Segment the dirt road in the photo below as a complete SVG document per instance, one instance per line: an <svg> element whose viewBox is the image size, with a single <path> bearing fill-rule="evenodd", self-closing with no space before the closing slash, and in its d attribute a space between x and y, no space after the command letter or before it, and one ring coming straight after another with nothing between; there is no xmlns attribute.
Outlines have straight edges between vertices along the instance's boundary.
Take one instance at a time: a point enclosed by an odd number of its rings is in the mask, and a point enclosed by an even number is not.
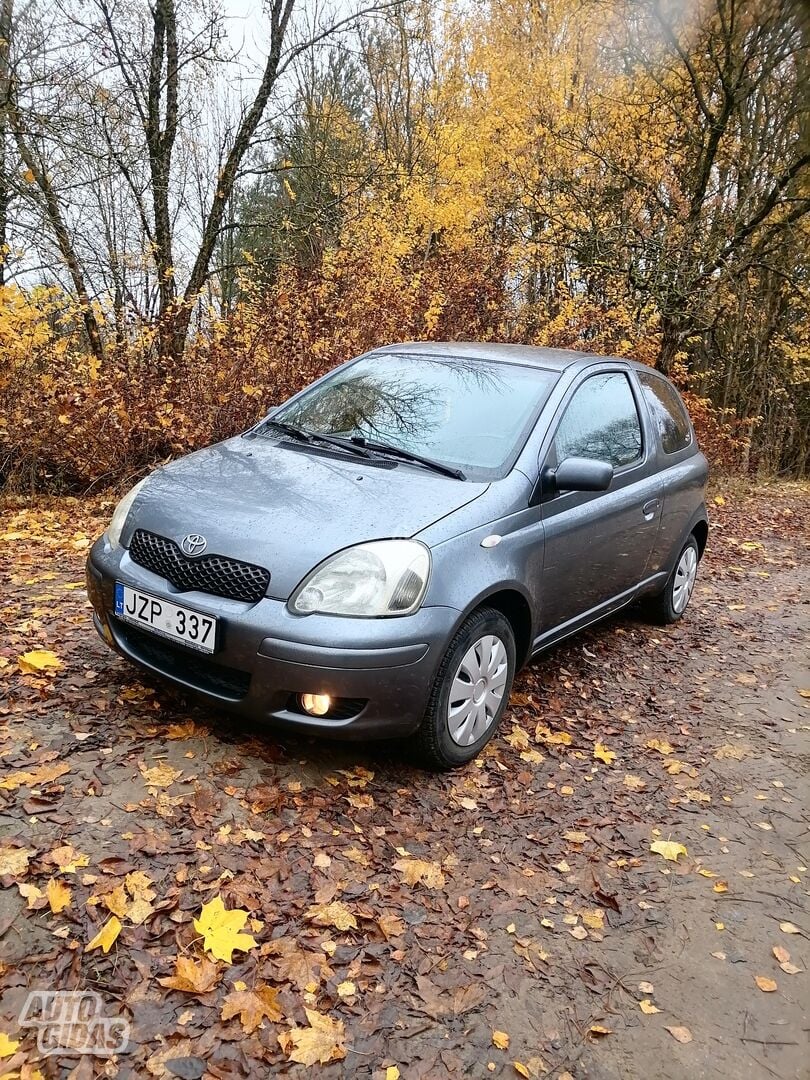
<svg viewBox="0 0 810 1080"><path fill-rule="evenodd" d="M808 795L810 704L808 589L810 498L797 488L773 488L754 497L723 495L688 617L676 628L650 628L633 612L548 653L520 676L500 737L472 767L450 776L426 775L404 762L399 749L312 743L248 731L147 684L95 639L80 584L87 543L110 510L98 503L9 501L0 511L0 757L0 1065L21 1076L206 1076L443 1077L806 1077L809 1058L810 951ZM129 1050L110 1059L64 1054L42 1059L34 1030L17 1022L31 988L98 990L106 1016L129 1022ZM232 962L214 958L223 941L193 923L215 898L246 914Z"/></svg>

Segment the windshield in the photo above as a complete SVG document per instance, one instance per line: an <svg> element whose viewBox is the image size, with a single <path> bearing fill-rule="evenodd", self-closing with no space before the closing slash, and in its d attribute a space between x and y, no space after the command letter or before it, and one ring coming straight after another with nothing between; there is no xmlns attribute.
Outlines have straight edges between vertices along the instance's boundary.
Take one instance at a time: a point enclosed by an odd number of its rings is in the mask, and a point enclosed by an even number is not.
<svg viewBox="0 0 810 1080"><path fill-rule="evenodd" d="M403 354L368 355L343 367L273 413L271 420L321 434L362 438L399 447L462 470L471 479L490 479L503 475L511 465L558 375L543 369L508 363Z"/></svg>

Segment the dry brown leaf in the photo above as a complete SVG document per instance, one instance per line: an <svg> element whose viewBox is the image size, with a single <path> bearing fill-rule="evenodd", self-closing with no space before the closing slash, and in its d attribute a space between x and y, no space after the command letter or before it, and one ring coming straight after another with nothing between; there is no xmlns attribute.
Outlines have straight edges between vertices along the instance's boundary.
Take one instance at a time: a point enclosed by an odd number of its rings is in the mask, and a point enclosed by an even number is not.
<svg viewBox="0 0 810 1080"><path fill-rule="evenodd" d="M168 988L195 994L205 994L213 990L220 981L221 975L217 964L210 961L204 956L198 964L191 957L177 956L176 961L176 970L173 976L162 978L158 980L161 985Z"/></svg>
<svg viewBox="0 0 810 1080"><path fill-rule="evenodd" d="M377 924L387 941L395 938L400 937L405 933L406 925L404 921L400 917L390 914L384 914L378 918Z"/></svg>
<svg viewBox="0 0 810 1080"><path fill-rule="evenodd" d="M445 884L445 877L438 863L414 858L400 858L392 866L401 873L404 882L413 887L420 883L429 888L442 888Z"/></svg>
<svg viewBox="0 0 810 1080"><path fill-rule="evenodd" d="M691 1032L686 1026L665 1026L665 1029L680 1043L686 1044L692 1041L693 1037Z"/></svg>
<svg viewBox="0 0 810 1080"><path fill-rule="evenodd" d="M761 991L766 993L775 992L778 988L776 981L768 977L760 975L756 975L755 980L756 984Z"/></svg>
<svg viewBox="0 0 810 1080"><path fill-rule="evenodd" d="M344 1023L314 1010L305 1009L310 1028L295 1027L277 1036L279 1044L290 1060L306 1065L323 1064L346 1058Z"/></svg>
<svg viewBox="0 0 810 1080"><path fill-rule="evenodd" d="M253 990L232 990L224 999L221 1014L222 1021L226 1021L238 1015L244 1032L250 1034L260 1027L264 1018L276 1022L282 1019L282 1011L277 1001L279 991L262 983Z"/></svg>
<svg viewBox="0 0 810 1080"><path fill-rule="evenodd" d="M343 932L353 929L358 929L357 921L354 915L346 905L339 901L334 901L329 904L311 906L304 917L318 926L331 927Z"/></svg>

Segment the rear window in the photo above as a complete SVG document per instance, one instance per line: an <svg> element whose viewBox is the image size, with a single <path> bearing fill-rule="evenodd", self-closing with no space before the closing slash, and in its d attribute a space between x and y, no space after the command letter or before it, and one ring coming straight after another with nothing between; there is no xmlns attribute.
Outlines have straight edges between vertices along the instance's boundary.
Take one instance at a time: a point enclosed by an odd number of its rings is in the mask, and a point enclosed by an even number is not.
<svg viewBox="0 0 810 1080"><path fill-rule="evenodd" d="M679 395L672 385L656 375L643 372L638 374L641 387L659 434L664 452L668 454L674 453L687 447L692 441L691 426L688 415Z"/></svg>

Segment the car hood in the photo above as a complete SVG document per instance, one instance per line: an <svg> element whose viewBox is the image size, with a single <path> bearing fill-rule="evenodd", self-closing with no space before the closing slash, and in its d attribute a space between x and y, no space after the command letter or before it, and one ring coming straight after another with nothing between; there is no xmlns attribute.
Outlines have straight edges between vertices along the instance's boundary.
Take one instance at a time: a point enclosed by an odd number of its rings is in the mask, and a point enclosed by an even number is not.
<svg viewBox="0 0 810 1080"><path fill-rule="evenodd" d="M488 483L464 482L410 465L373 464L362 458L331 455L258 436L234 438L184 457L154 472L133 505L121 539L127 547L135 529L142 528L179 542L190 532L206 537L206 553L226 555L260 565L271 571L269 595L285 600L303 577L327 556L355 543L393 537L410 537L473 500L487 490Z"/></svg>

